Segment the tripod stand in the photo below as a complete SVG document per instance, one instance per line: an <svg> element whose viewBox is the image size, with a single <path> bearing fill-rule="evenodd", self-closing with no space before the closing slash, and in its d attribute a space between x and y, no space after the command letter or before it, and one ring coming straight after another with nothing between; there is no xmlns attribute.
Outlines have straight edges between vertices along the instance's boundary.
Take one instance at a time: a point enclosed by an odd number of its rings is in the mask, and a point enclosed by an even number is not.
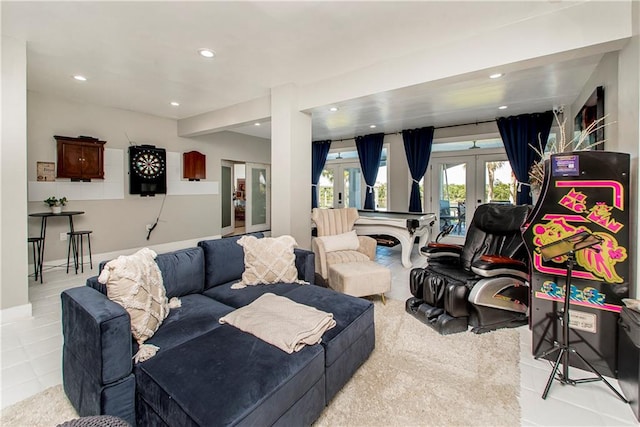
<svg viewBox="0 0 640 427"><path fill-rule="evenodd" d="M540 247L539 251L545 261L560 256L566 255L566 274L563 311L558 317L562 323L562 338L560 343L554 341L554 347L538 356L534 359L543 358L558 351L557 357L541 398L545 399L555 378L562 384L574 385L588 382L603 381L623 402L629 403L597 370L593 365L589 362L574 348L570 346L569 337L569 327L570 317L569 313L572 272L575 265L575 253L581 250L589 248L602 242L601 238L587 231L583 231ZM578 379L571 379L569 375L570 354L576 355L597 377ZM558 372L560 363L563 365L562 372Z"/></svg>

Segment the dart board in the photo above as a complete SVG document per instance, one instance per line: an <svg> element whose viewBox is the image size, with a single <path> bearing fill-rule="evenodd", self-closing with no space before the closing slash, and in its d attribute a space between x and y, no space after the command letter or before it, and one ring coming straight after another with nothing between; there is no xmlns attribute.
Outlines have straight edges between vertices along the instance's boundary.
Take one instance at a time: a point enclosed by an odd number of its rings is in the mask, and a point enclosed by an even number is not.
<svg viewBox="0 0 640 427"><path fill-rule="evenodd" d="M143 196L150 196L159 193L166 193L166 150L149 145L143 145L139 146L131 146L129 149L129 158L130 194L139 194Z"/></svg>

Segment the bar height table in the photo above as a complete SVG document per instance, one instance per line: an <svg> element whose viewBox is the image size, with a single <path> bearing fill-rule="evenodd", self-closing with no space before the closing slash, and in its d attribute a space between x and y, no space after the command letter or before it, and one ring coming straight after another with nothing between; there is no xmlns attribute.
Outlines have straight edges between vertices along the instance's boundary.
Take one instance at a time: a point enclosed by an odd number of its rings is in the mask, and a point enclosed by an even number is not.
<svg viewBox="0 0 640 427"><path fill-rule="evenodd" d="M84 211L63 211L59 213L47 212L43 212L33 213L29 214L30 217L41 218L40 236L43 240L42 239L41 254L41 260L44 260L45 238L46 234L47 222L48 218L55 217L67 217L69 222L69 231L72 232L74 231L73 216L77 215L81 215L85 213ZM74 251L76 250L74 241Z"/></svg>

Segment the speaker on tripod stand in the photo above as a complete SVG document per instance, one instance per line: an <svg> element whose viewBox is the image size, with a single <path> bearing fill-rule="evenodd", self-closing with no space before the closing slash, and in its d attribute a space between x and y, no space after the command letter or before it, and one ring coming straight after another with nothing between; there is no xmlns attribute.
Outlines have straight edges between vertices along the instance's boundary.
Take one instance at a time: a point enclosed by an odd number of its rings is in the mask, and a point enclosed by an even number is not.
<svg viewBox="0 0 640 427"><path fill-rule="evenodd" d="M584 230L577 233L542 246L537 249L545 262L557 257L566 256L566 276L563 306L563 311L556 314L562 324L562 334L560 342L554 342L554 347L534 358L543 358L557 352L557 357L541 398L546 399L554 379L563 384L573 385L590 382L601 381L624 402L629 403L598 371L595 367L574 348L570 344L569 338L571 281L576 252L589 248L598 249L594 247L604 242L602 238ZM571 379L569 374L570 358L572 354L578 357L597 376L592 378ZM558 371L562 363L562 372Z"/></svg>

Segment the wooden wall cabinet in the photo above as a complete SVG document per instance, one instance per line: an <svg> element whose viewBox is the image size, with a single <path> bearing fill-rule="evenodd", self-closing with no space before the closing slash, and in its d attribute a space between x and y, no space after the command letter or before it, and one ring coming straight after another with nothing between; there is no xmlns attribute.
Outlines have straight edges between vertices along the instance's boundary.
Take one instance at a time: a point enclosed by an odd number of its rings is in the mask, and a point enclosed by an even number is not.
<svg viewBox="0 0 640 427"><path fill-rule="evenodd" d="M76 137L54 136L57 142L57 178L69 178L74 181L89 181L92 179L104 179L104 145L107 141L101 141L96 138L85 136Z"/></svg>
<svg viewBox="0 0 640 427"><path fill-rule="evenodd" d="M201 179L206 179L206 155L203 154L197 151L192 151L183 153L183 178L187 179L191 181L198 181Z"/></svg>

